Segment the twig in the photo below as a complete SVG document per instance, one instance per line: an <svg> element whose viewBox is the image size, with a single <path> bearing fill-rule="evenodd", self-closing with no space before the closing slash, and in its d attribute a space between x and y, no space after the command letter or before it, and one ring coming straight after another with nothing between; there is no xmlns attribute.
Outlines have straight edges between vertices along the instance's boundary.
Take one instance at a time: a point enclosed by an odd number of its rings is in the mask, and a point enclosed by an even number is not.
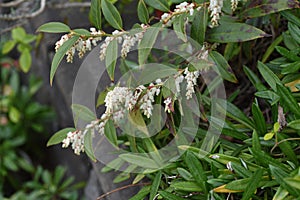
<svg viewBox="0 0 300 200"><path fill-rule="evenodd" d="M48 7L53 8L61 9L65 8L78 7L90 7L91 5L91 3L89 2L69 2L71 3L57 4L52 3L47 5Z"/></svg>
<svg viewBox="0 0 300 200"><path fill-rule="evenodd" d="M149 181L148 183L132 184L128 185L118 188L115 189L100 196L95 200L100 200L107 196L111 194L119 191L122 190L126 189L131 187L142 186L150 185Z"/></svg>
<svg viewBox="0 0 300 200"><path fill-rule="evenodd" d="M0 7L12 7L16 6L25 1L26 0L14 0L16 1L12 1L7 3L0 3Z"/></svg>
<svg viewBox="0 0 300 200"><path fill-rule="evenodd" d="M8 32L15 28L24 25L22 24L26 24L25 23L24 19L22 22L16 24L1 30L0 33L0 34L4 34L2 33Z"/></svg>
<svg viewBox="0 0 300 200"><path fill-rule="evenodd" d="M4 20L8 20L12 21L24 18L33 18L42 13L44 10L46 6L46 0L41 0L40 8L36 11L29 14L19 15L14 16L12 15L6 15L0 16L0 19Z"/></svg>

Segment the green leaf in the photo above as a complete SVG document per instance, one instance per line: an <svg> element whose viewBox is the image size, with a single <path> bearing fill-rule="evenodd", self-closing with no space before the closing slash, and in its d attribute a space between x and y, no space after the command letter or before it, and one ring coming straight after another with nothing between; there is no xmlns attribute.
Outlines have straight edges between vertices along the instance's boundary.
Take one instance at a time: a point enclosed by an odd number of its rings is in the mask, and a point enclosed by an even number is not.
<svg viewBox="0 0 300 200"><path fill-rule="evenodd" d="M287 184L299 190L300 190L300 178L299 176L297 177L289 177L284 179Z"/></svg>
<svg viewBox="0 0 300 200"><path fill-rule="evenodd" d="M31 66L32 60L31 56L30 51L29 49L24 49L21 54L19 61L20 62L20 66L23 72L27 73L29 70Z"/></svg>
<svg viewBox="0 0 300 200"><path fill-rule="evenodd" d="M284 65L281 65L283 68L281 72L282 74L286 74L297 73L299 71L300 67L300 61L296 61L298 62L289 63Z"/></svg>
<svg viewBox="0 0 300 200"><path fill-rule="evenodd" d="M156 175L153 181L151 186L150 197L149 199L154 199L158 191L162 176L162 172L160 170Z"/></svg>
<svg viewBox="0 0 300 200"><path fill-rule="evenodd" d="M128 162L144 168L149 169L157 169L159 167L155 162L155 161L149 158L144 155L140 155L132 153L124 153L126 154L121 154L119 157L124 160Z"/></svg>
<svg viewBox="0 0 300 200"><path fill-rule="evenodd" d="M275 178L275 179L277 182L279 184L284 188L292 195L299 198L300 194L299 190L296 189L288 184L287 183L285 180L289 177L289 174L281 169L281 168L271 165L269 165L269 166L271 173Z"/></svg>
<svg viewBox="0 0 300 200"><path fill-rule="evenodd" d="M274 196L273 197L274 200L276 199L277 200L282 200L286 199L287 195L288 197L289 192L282 187L281 186L279 187L278 188Z"/></svg>
<svg viewBox="0 0 300 200"><path fill-rule="evenodd" d="M15 28L12 30L12 39L18 41L18 42L22 42L26 36L26 33L24 29L25 28L19 27Z"/></svg>
<svg viewBox="0 0 300 200"><path fill-rule="evenodd" d="M71 107L74 117L74 119L79 118L87 122L90 122L95 120L96 119L97 119L96 115L87 107L82 105L76 104L72 104Z"/></svg>
<svg viewBox="0 0 300 200"><path fill-rule="evenodd" d="M122 24L122 19L120 15L120 14L117 9L110 1L106 0L102 0L101 4L102 8L102 11L105 18L109 24L113 27L117 29L122 30L123 22Z"/></svg>
<svg viewBox="0 0 300 200"><path fill-rule="evenodd" d="M183 168L177 168L177 170L180 176L187 181L191 181L193 178L192 174L185 169Z"/></svg>
<svg viewBox="0 0 300 200"><path fill-rule="evenodd" d="M251 120L237 107L233 104L223 99L217 99L217 102L219 106L219 110L226 112L226 115L240 123L245 125L247 127L251 129L255 129L255 127L252 120Z"/></svg>
<svg viewBox="0 0 300 200"><path fill-rule="evenodd" d="M64 139L67 137L68 132L73 132L77 130L74 128L66 128L64 129L63 129L57 132L52 136L51 137L47 143L47 147L50 146L61 143L63 140Z"/></svg>
<svg viewBox="0 0 300 200"><path fill-rule="evenodd" d="M300 18L299 18L292 13L292 11L288 10L286 10L279 13L286 18L289 22L291 22L300 27Z"/></svg>
<svg viewBox="0 0 300 200"><path fill-rule="evenodd" d="M146 3L150 6L156 9L161 11L168 12L169 10L169 6L167 0L145 0Z"/></svg>
<svg viewBox="0 0 300 200"><path fill-rule="evenodd" d="M201 192L203 191L201 187L195 182L185 181L179 181L177 182L172 182L170 186L172 188L174 188L174 190L177 190L191 192Z"/></svg>
<svg viewBox="0 0 300 200"><path fill-rule="evenodd" d="M232 162L231 165L234 172L240 176L244 178L248 178L252 176L252 173L244 167L239 164Z"/></svg>
<svg viewBox="0 0 300 200"><path fill-rule="evenodd" d="M95 162L97 161L94 153L92 142L93 135L91 130L88 130L84 137L84 149L86 153L91 160Z"/></svg>
<svg viewBox="0 0 300 200"><path fill-rule="evenodd" d="M106 164L101 170L102 173L106 173L111 171L114 170L119 170L122 165L124 164L124 160L121 159L121 158L117 158L113 160Z"/></svg>
<svg viewBox="0 0 300 200"><path fill-rule="evenodd" d="M129 179L130 178L130 174L125 172L119 174L113 179L113 183L119 183Z"/></svg>
<svg viewBox="0 0 300 200"><path fill-rule="evenodd" d="M299 44L300 42L300 28L296 25L290 22L288 22L288 28L291 35Z"/></svg>
<svg viewBox="0 0 300 200"><path fill-rule="evenodd" d="M253 149L257 150L258 151L262 150L261 149L261 146L259 137L256 131L254 130L252 134L252 145Z"/></svg>
<svg viewBox="0 0 300 200"><path fill-rule="evenodd" d="M14 40L10 40L6 42L5 42L2 48L2 53L5 54L9 53L15 46L16 45L16 41Z"/></svg>
<svg viewBox="0 0 300 200"><path fill-rule="evenodd" d="M65 42L63 44L58 50L54 56L54 57L52 61L50 73L50 83L52 86L54 76L57 69L60 63L67 52L76 42L79 38L79 36L74 36Z"/></svg>
<svg viewBox="0 0 300 200"><path fill-rule="evenodd" d="M257 163L259 163L265 167L267 167L271 164L276 166L283 170L287 170L287 169L286 165L282 164L281 162L276 159L275 159L265 152L261 150L257 150L253 148L249 150L252 154Z"/></svg>
<svg viewBox="0 0 300 200"><path fill-rule="evenodd" d="M104 104L105 102L104 103L107 94L108 92L108 90L105 90L103 91L98 95L96 107L98 107Z"/></svg>
<svg viewBox="0 0 300 200"><path fill-rule="evenodd" d="M19 122L21 118L21 114L19 110L15 107L10 107L8 115L10 120L14 123L18 123Z"/></svg>
<svg viewBox="0 0 300 200"><path fill-rule="evenodd" d="M177 74L177 70L166 65L160 64L161 63L157 63L153 64L146 64L144 68L141 73L141 75L139 78L139 84L148 84L155 81L155 80L168 77Z"/></svg>
<svg viewBox="0 0 300 200"><path fill-rule="evenodd" d="M173 22L173 28L178 38L185 42L187 42L186 25L186 19L185 21L186 16L185 14L181 14L181 15L174 17Z"/></svg>
<svg viewBox="0 0 300 200"><path fill-rule="evenodd" d="M280 84L277 84L277 92L280 97L281 103L282 101L282 106L286 109L288 109L293 112L296 116L300 117L300 107L296 100L293 96L289 89L284 86Z"/></svg>
<svg viewBox="0 0 300 200"><path fill-rule="evenodd" d="M60 33L69 32L71 31L70 27L65 24L64 24L60 22L51 22L44 24L40 26L37 30L37 32L41 32L54 33Z"/></svg>
<svg viewBox="0 0 300 200"><path fill-rule="evenodd" d="M149 13L145 3L144 0L139 0L137 11L138 13L138 17L141 22L145 24L148 24L149 18Z"/></svg>
<svg viewBox="0 0 300 200"><path fill-rule="evenodd" d="M84 29L75 29L71 31L81 36L91 36L91 34L88 30Z"/></svg>
<svg viewBox="0 0 300 200"><path fill-rule="evenodd" d="M197 11L195 15L194 19L192 23L191 30L191 38L198 42L198 43L202 45L204 43L208 20L208 9L205 7L204 7L199 10L201 11Z"/></svg>
<svg viewBox="0 0 300 200"><path fill-rule="evenodd" d="M209 55L215 63L216 65L215 71L226 80L230 81L231 82L236 83L238 82L234 74L233 74L230 66L226 60L221 54L216 51L211 51Z"/></svg>
<svg viewBox="0 0 300 200"><path fill-rule="evenodd" d="M292 128L295 129L300 130L300 119L296 120L289 122L287 126Z"/></svg>
<svg viewBox="0 0 300 200"><path fill-rule="evenodd" d="M258 91L266 90L267 89L262 83L256 74L251 70L248 67L244 66L243 67L244 71L247 76L251 82L255 87Z"/></svg>
<svg viewBox="0 0 300 200"><path fill-rule="evenodd" d="M116 65L118 56L118 44L117 39L115 39L111 41L108 46L106 52L105 62L107 71L110 78L113 82L114 78L115 69Z"/></svg>
<svg viewBox="0 0 300 200"><path fill-rule="evenodd" d="M266 122L265 120L262 112L257 104L253 103L252 106L252 112L255 125L257 132L261 135L262 135L267 132Z"/></svg>
<svg viewBox="0 0 300 200"><path fill-rule="evenodd" d="M91 5L89 13L89 19L92 25L96 27L97 29L101 30L102 24L102 18L101 14L102 16L101 9L101 0L91 0Z"/></svg>
<svg viewBox="0 0 300 200"><path fill-rule="evenodd" d="M262 58L262 62L265 63L273 52L274 52L275 47L280 44L283 40L283 36L281 35L277 37L268 48L264 54Z"/></svg>
<svg viewBox="0 0 300 200"><path fill-rule="evenodd" d="M267 34L261 30L256 28L256 27L242 23L237 23L223 22L223 23L219 25L220 26L208 30L207 33L207 40L210 42L226 43L233 42L241 42L248 41L267 36Z"/></svg>
<svg viewBox="0 0 300 200"><path fill-rule="evenodd" d="M281 150L284 154L285 155L286 155L288 159L294 163L294 164L298 166L299 163L296 155L294 151L289 142L290 141L283 141L286 139L281 135L283 134L278 134L277 137L278 138L278 142L280 142L279 146Z"/></svg>
<svg viewBox="0 0 300 200"><path fill-rule="evenodd" d="M104 133L110 143L116 147L118 146L117 138L116 129L112 120L108 120L105 125L104 129Z"/></svg>
<svg viewBox="0 0 300 200"><path fill-rule="evenodd" d="M279 54L280 53L283 56L289 60L294 61L300 61L300 57L296 56L298 55L294 53L285 48L280 46L276 46L275 48Z"/></svg>
<svg viewBox="0 0 300 200"><path fill-rule="evenodd" d="M255 96L266 99L270 100L271 105L275 105L279 100L280 98L275 92L268 90L267 91L263 91L257 92L256 91Z"/></svg>
<svg viewBox="0 0 300 200"><path fill-rule="evenodd" d="M273 137L275 133L274 132L270 132L264 135L264 140L267 140L265 141L270 140L273 138Z"/></svg>
<svg viewBox="0 0 300 200"><path fill-rule="evenodd" d="M288 9L299 8L299 4L297 0L288 0L290 1L283 0L271 1L267 0L263 0L261 1L249 1L248 6L247 4L245 8L243 8L243 12L241 14L242 17L247 18L252 18L264 16L272 13L276 13L280 11L286 10Z"/></svg>
<svg viewBox="0 0 300 200"><path fill-rule="evenodd" d="M206 193L208 192L206 184L207 178L204 172L204 171L203 167L201 163L195 155L191 152L187 151L185 156L185 160L184 160L194 178L197 183L202 189L203 192Z"/></svg>
<svg viewBox="0 0 300 200"><path fill-rule="evenodd" d="M261 169L259 169L254 172L254 173L251 177L248 184L247 185L247 186L244 193L243 194L242 200L247 200L251 198L251 197L254 193L258 186L258 184L252 184L255 183L259 183L261 179L263 174L263 170Z"/></svg>
<svg viewBox="0 0 300 200"><path fill-rule="evenodd" d="M144 186L138 193L129 199L130 200L141 200L145 198L149 193L151 188L151 186Z"/></svg>
<svg viewBox="0 0 300 200"><path fill-rule="evenodd" d="M262 63L263 62L258 61L258 67L259 71L263 77L264 79L273 90L274 91L276 92L277 91L276 88L276 84L281 84L280 80L279 79L269 68L269 67Z"/></svg>
<svg viewBox="0 0 300 200"><path fill-rule="evenodd" d="M159 193L164 199L169 200L185 200L185 198L182 198L176 195L166 191L159 191Z"/></svg>
<svg viewBox="0 0 300 200"><path fill-rule="evenodd" d="M154 27L148 28L144 34L143 38L142 39L139 44L138 49L138 60L140 65L144 64L147 60L150 53L154 44L156 41L156 39L160 30L159 28L154 25ZM159 25L158 23L157 25Z"/></svg>

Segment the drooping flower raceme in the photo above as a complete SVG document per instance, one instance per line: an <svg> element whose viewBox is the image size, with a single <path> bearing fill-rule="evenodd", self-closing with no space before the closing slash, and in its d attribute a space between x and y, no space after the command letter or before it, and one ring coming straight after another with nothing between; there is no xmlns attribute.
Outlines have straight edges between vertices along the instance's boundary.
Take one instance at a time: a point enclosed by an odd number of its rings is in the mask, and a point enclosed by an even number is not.
<svg viewBox="0 0 300 200"><path fill-rule="evenodd" d="M209 8L211 12L211 15L209 15L213 18L211 19L212 27L218 26L219 25L218 22L220 18L220 15L222 11L221 10L223 6L223 0L210 0L210 3Z"/></svg>
<svg viewBox="0 0 300 200"><path fill-rule="evenodd" d="M185 78L187 82L187 86L186 90L187 90L186 94L186 98L189 99L191 99L193 94L195 93L194 86L197 85L197 78L198 78L200 74L199 71L195 71L191 72L187 69L189 68L185 68L184 74L186 75Z"/></svg>

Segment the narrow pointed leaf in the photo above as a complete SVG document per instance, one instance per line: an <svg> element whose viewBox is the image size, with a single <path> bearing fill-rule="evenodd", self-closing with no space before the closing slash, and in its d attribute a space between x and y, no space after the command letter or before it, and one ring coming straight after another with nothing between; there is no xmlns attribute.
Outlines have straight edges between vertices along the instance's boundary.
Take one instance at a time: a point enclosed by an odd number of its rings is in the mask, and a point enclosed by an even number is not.
<svg viewBox="0 0 300 200"><path fill-rule="evenodd" d="M92 138L93 136L91 130L87 131L87 132L84 137L84 149L89 158L93 161L96 162L96 158L94 152L92 142Z"/></svg>
<svg viewBox="0 0 300 200"><path fill-rule="evenodd" d="M37 32L41 32L54 33L62 33L69 32L71 31L70 27L65 24L64 24L60 22L51 22L44 24L40 26L37 30Z"/></svg>
<svg viewBox="0 0 300 200"><path fill-rule="evenodd" d="M79 36L73 36L73 37L66 41L58 50L54 56L53 60L52 61L50 73L50 83L52 86L54 76L59 65L63 58L67 52L76 42L79 38Z"/></svg>
<svg viewBox="0 0 300 200"><path fill-rule="evenodd" d="M104 16L108 23L113 27L117 29L121 30L123 25L121 16L117 9L110 1L106 0L102 0L101 2L102 10Z"/></svg>
<svg viewBox="0 0 300 200"><path fill-rule="evenodd" d="M144 1L145 0L139 0L138 7L137 12L138 10L138 17L141 22L145 24L148 24L149 18L149 13L146 5Z"/></svg>
<svg viewBox="0 0 300 200"><path fill-rule="evenodd" d="M150 6L156 9L161 11L168 12L169 10L169 6L167 0L145 0L146 3Z"/></svg>
<svg viewBox="0 0 300 200"><path fill-rule="evenodd" d="M61 143L63 140L64 139L67 137L67 133L69 132L73 132L77 130L74 128L66 128L64 129L63 129L57 132L51 137L47 143L47 146L49 146Z"/></svg>
<svg viewBox="0 0 300 200"><path fill-rule="evenodd" d="M102 16L101 9L101 0L91 0L91 5L89 15L89 19L92 25L94 25L97 29L101 30L102 17L101 14Z"/></svg>
<svg viewBox="0 0 300 200"><path fill-rule="evenodd" d="M118 55L118 44L117 39L113 39L109 44L106 51L105 63L108 74L111 80L113 81L114 79L115 68L116 66Z"/></svg>
<svg viewBox="0 0 300 200"><path fill-rule="evenodd" d="M150 195L150 199L154 199L154 198L156 195L158 191L162 176L162 172L160 170L156 175L152 183L151 188Z"/></svg>

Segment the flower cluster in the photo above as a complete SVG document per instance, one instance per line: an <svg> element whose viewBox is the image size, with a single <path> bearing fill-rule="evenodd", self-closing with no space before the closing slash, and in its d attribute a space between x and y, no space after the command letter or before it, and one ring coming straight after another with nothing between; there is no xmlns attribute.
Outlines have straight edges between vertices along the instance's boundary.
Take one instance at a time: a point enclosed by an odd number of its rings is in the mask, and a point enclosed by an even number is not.
<svg viewBox="0 0 300 200"><path fill-rule="evenodd" d="M210 3L209 8L211 12L211 15L209 15L213 18L211 19L212 27L218 26L219 25L218 22L219 18L220 20L220 15L222 11L221 10L223 6L223 0L210 0Z"/></svg>
<svg viewBox="0 0 300 200"><path fill-rule="evenodd" d="M167 26L171 26L172 24L172 18L178 14L180 13L184 13L188 12L191 16L194 14L194 10L195 4L193 3L182 2L181 4L177 5L173 12L169 13L164 13L161 17L161 21Z"/></svg>
<svg viewBox="0 0 300 200"><path fill-rule="evenodd" d="M184 75L185 73L185 78L187 82L187 86L186 90L187 90L186 94L186 98L191 100L193 93L195 93L194 86L197 85L197 78L198 78L200 74L199 71L194 71L192 72L188 71L188 68L185 68Z"/></svg>
<svg viewBox="0 0 300 200"><path fill-rule="evenodd" d="M154 102L154 97L158 95L159 95L160 91L160 86L155 86L152 82L149 86L149 89L147 89L146 94L143 95L140 101L141 101L140 109L142 110L144 115L148 117L146 118L150 118L152 114L153 107L152 103ZM158 84L162 83L161 82L161 80L159 79L155 82Z"/></svg>
<svg viewBox="0 0 300 200"><path fill-rule="evenodd" d="M80 155L80 152L84 152L84 139L85 133L82 131L76 131L72 132L68 132L67 134L67 137L61 142L63 143L62 146L63 148L67 148L71 143L72 145L72 149L73 149L75 154Z"/></svg>
<svg viewBox="0 0 300 200"><path fill-rule="evenodd" d="M121 53L122 57L126 57L131 48L137 43L138 43L142 40L145 30L147 27L146 25L142 24L141 25L142 30L139 32L133 35L129 35L127 32L121 32L117 30L116 29L113 33L112 31L112 36L106 38L103 44L101 45L100 50L100 60L104 60L106 55L107 48L111 41L115 40L114 39L118 40L118 43L122 43Z"/></svg>
<svg viewBox="0 0 300 200"><path fill-rule="evenodd" d="M91 37L86 38L82 37L79 38L75 43L66 53L67 58L67 62L68 62L72 63L75 52L77 51L78 53L79 58L82 58L87 51L91 51L92 47L92 45L96 46L98 41L100 41L102 38L103 32L99 30L98 32L95 28L92 28L90 29L91 33L90 32ZM55 51L57 52L60 47L68 40L72 37L74 33L70 33L62 36L60 40L56 42L55 47Z"/></svg>

